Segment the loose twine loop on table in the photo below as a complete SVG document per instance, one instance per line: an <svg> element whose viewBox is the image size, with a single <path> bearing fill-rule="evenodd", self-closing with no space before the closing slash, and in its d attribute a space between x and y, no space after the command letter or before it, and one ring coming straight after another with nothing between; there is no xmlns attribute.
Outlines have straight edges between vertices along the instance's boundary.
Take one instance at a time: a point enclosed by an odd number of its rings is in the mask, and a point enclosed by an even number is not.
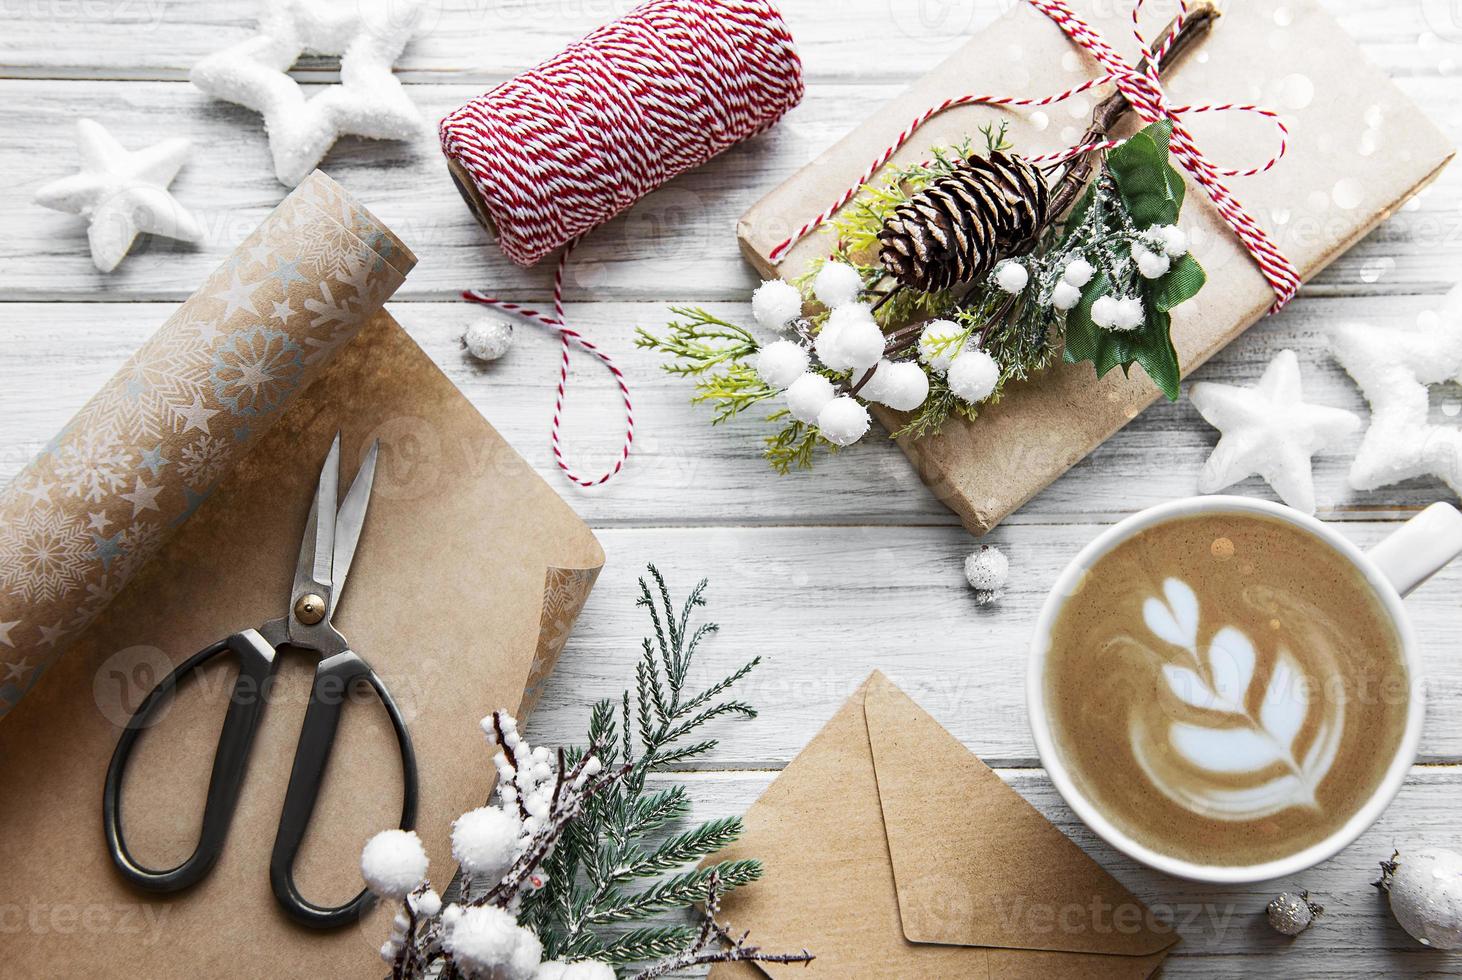
<svg viewBox="0 0 1462 980"><path fill-rule="evenodd" d="M1201 187L1259 267L1277 297L1270 312L1277 312L1296 294L1301 282L1298 271L1225 185L1222 178L1255 176L1273 168L1287 151L1288 128L1276 111L1258 105L1231 103L1176 106L1169 101L1160 79L1159 61L1177 37L1190 10L1185 0L1180 1L1178 17L1155 49L1143 35L1138 18L1144 0L1138 0L1132 11L1132 26L1142 59L1136 67L1124 60L1095 29L1078 17L1064 0L1029 0L1030 5L1050 18L1072 42L1097 61L1104 74L1079 85L1047 97L1035 99L984 95L968 95L947 99L916 117L866 169L861 177L830 206L772 249L767 257L778 262L794 244L832 218L877 173L926 121L951 108L968 105L1039 107L1058 103L1103 84L1113 83L1145 124L1166 120L1172 124L1170 152ZM1236 111L1256 114L1274 123L1280 141L1277 151L1260 165L1245 169L1219 168L1204 156L1182 120L1189 113ZM1055 164L1116 146L1121 140L1106 139L1027 159L1031 162Z"/></svg>
<svg viewBox="0 0 1462 980"><path fill-rule="evenodd" d="M603 484L622 469L634 441L634 420L629 388L611 358L565 322L563 284L569 254L582 237L678 174L706 162L721 151L768 128L803 97L802 67L781 17L767 0L650 0L544 62L460 107L440 123L443 152L463 170L495 225L501 250L518 265L530 266L559 248L551 316L474 290L463 292L464 298L534 320L560 334L563 350L550 439L555 462L568 478L582 487ZM579 475L566 460L559 434L573 343L597 357L616 378L627 422L621 454L608 472L592 479Z"/></svg>

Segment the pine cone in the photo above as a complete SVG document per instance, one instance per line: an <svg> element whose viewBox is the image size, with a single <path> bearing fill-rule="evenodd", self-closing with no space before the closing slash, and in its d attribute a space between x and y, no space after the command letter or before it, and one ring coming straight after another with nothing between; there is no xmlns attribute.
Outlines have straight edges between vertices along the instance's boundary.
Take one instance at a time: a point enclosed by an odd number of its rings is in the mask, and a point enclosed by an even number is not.
<svg viewBox="0 0 1462 980"><path fill-rule="evenodd" d="M903 285L928 293L982 278L999 259L1031 250L1046 222L1049 202L1048 186L1039 171L1021 157L993 151L988 158L973 155L960 162L950 174L938 178L895 210L880 230L880 262Z"/></svg>

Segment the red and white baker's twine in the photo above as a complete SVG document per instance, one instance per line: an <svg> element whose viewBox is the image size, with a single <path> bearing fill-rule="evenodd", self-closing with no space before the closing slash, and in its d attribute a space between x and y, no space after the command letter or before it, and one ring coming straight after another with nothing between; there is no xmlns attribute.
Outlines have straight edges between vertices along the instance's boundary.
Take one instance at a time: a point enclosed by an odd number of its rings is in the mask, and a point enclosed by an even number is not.
<svg viewBox="0 0 1462 980"><path fill-rule="evenodd" d="M1256 262L1277 297L1270 312L1281 309L1296 293L1301 283L1299 272L1223 183L1222 178L1253 176L1271 169L1286 153L1288 128L1275 111L1252 104L1170 105L1159 77L1158 61L1175 39L1188 13L1187 2L1181 2L1178 18L1155 50L1148 44L1138 24L1142 0L1138 0L1132 11L1133 30L1144 62L1135 67L1124 60L1096 30L1076 16L1064 0L1029 0L1032 6L1053 20L1071 41L1096 60L1105 74L1066 90L1041 99L970 95L948 99L916 117L838 200L772 249L768 258L778 262L794 244L834 216L878 172L927 120L953 107L968 105L1038 107L1057 103L1109 82L1115 85L1145 124L1166 119L1172 123L1171 152L1183 168L1199 183L1231 229ZM1246 169L1218 168L1202 154L1182 120L1187 113L1237 111L1256 114L1273 122L1280 138L1278 151L1259 166ZM1085 153L1111 148L1121 141L1103 140L1028 159L1035 163L1057 163Z"/></svg>
<svg viewBox="0 0 1462 980"><path fill-rule="evenodd" d="M470 290L464 298L527 317L559 332L564 347L552 427L553 458L570 480L584 487L604 483L622 468L633 442L633 415L628 387L610 357L565 323L562 294L567 255L579 239L679 173L702 164L726 148L768 128L803 96L801 65L781 17L767 0L650 0L548 60L459 108L440 123L443 151L466 170L497 227L500 249L516 263L527 266L564 247L555 273L553 317ZM594 354L615 376L625 407L626 429L622 453L609 471L593 480L579 476L564 459L559 434L572 342Z"/></svg>

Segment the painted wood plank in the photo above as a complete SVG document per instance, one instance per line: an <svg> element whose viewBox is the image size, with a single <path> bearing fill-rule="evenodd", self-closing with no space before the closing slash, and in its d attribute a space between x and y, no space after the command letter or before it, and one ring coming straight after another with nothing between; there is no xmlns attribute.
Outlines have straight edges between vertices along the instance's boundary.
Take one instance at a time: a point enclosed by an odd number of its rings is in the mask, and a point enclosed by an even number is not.
<svg viewBox="0 0 1462 980"><path fill-rule="evenodd" d="M0 77L182 79L202 56L250 36L256 23L254 7L211 0L30 0L0 7ZM834 17L819 0L783 0L778 5L797 44L809 80L912 80L1010 7L1001 0L941 0L935 3L856 3L840 5ZM484 85L509 77L553 55L566 44L636 6L633 0L444 0L430 6L422 34L406 48L397 71L408 82L469 81ZM1368 54L1392 74L1446 77L1457 71L1455 44L1462 39L1462 26L1454 12L1441 2L1398 6L1379 0L1349 0L1329 5L1345 27L1364 44ZM295 70L298 78L336 78L336 65L327 59L307 59ZM1165 8L1151 16L1153 24L1170 12ZM1283 29L1282 14L1276 17L1276 30Z"/></svg>
<svg viewBox="0 0 1462 980"><path fill-rule="evenodd" d="M1012 560L1007 595L996 605L977 607L961 571L970 539L957 528L789 528L601 529L598 534L610 559L537 711L549 730L561 732L601 697L619 698L640 654L638 638L651 631L645 611L635 607L636 579L652 561L681 596L703 575L711 581L705 618L722 624L720 633L698 654L702 677L716 676L757 655L766 661L746 682L745 697L763 710L762 721L743 727L699 766L714 768L783 766L875 667L888 673L962 741L993 765L1030 766L1037 760L1026 719L1025 672L1030 634L1046 593L1065 564L1103 526L1064 524L998 528L990 537ZM1406 600L1417 628L1430 701L1420 752L1425 761L1462 761L1462 619L1455 610L1462 585L1462 563L1454 563ZM1363 547L1377 542L1395 526L1372 521L1344 525L1344 534Z"/></svg>
<svg viewBox="0 0 1462 980"><path fill-rule="evenodd" d="M629 374L639 424L636 450L627 469L606 487L581 492L558 477L546 441L557 368L557 342L533 326L520 327L513 350L498 364L482 365L465 355L458 340L463 324L478 312L462 303L397 303L391 309L440 366L513 444L593 524L954 524L954 517L919 481L899 450L876 432L848 451L820 459L815 470L779 477L760 459L760 439L769 428L756 415L713 428L705 408L689 405L690 384L662 373L658 355L633 348L634 327L660 328L668 315L665 304L584 304L574 310L578 326L614 355ZM0 420L0 481L13 475L166 317L169 304L0 304ZM1014 515L1007 523L1100 522L1195 490L1198 472L1217 438L1186 400L1173 404L1159 402ZM1361 394L1327 354L1327 331L1340 318L1384 325L1412 323L1435 299L1377 297L1365 299L1305 298L1253 329L1199 371L1196 378L1229 383L1252 384L1274 353L1287 347L1299 352L1309 400L1367 414ZM581 352L574 359L565 433L569 451L589 469L605 467L617 450L623 416L607 372ZM1420 479L1374 492L1352 491L1344 481L1358 435L1338 455L1318 457L1315 468L1322 517L1347 520L1402 516L1449 494L1439 481ZM1462 426L1462 387L1444 386L1433 391L1433 421ZM745 304L715 304L717 314L750 323ZM1267 486L1253 477L1236 490L1273 498Z"/></svg>
<svg viewBox="0 0 1462 980"><path fill-rule="evenodd" d="M209 100L187 83L0 80L0 172L11 176L0 196L0 269L0 300L181 300L286 194L274 179L259 116L237 107ZM747 207L851 128L901 86L874 84L821 87L774 129L667 185L588 237L574 258L567 283L570 300L739 300L756 281L736 248L733 225ZM468 286L539 303L547 297L552 270L546 266L523 271L507 261L473 220L452 185L432 135L414 145L345 139L331 151L323 166L409 243L422 259L400 292L401 299L449 299ZM144 145L163 132L194 139L196 156L173 185L179 201L196 210L208 233L201 247L148 239L113 274L103 276L92 267L81 220L35 206L30 200L41 184L76 169L73 119L83 110L106 120L116 136L128 146ZM1452 168L1433 186L1315 279L1310 292L1350 295L1439 292L1453 282L1462 256L1462 168ZM415 85L413 93L429 118L438 118L476 93L475 85ZM1412 78L1405 85L1438 119L1454 120L1457 106L1447 87ZM825 202L809 202L809 214Z"/></svg>
<svg viewBox="0 0 1462 980"><path fill-rule="evenodd" d="M1142 867L1104 843L1069 810L1042 769L995 769L1003 779L1148 905L1155 916L1174 925L1183 939L1165 964L1161 976L1246 980L1258 976L1292 976L1363 980L1378 976L1456 976L1458 955L1425 949L1396 924L1383 895L1369 884L1378 877L1378 862L1390 857L1393 850L1457 843L1448 831L1455 825L1455 806L1462 793L1462 770L1455 767L1415 767L1397 798L1375 826L1337 856L1293 878L1253 885L1215 886L1182 881ZM740 813L769 785L775 773L724 772L683 777L692 801L692 820ZM1264 907L1279 891L1307 889L1326 910L1309 932L1292 941L1276 933L1264 919ZM1040 855L1011 855L1007 865L1012 894L1018 894L1022 878L1041 875ZM538 740L541 727L535 718L529 736ZM564 738L581 738L580 733L568 731Z"/></svg>

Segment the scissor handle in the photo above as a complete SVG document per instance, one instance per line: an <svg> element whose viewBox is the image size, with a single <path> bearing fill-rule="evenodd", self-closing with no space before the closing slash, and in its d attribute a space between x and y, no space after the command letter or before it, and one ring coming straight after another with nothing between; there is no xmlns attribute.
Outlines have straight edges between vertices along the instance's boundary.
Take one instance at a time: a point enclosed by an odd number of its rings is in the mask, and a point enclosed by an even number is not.
<svg viewBox="0 0 1462 980"><path fill-rule="evenodd" d="M125 878L140 888L157 892L176 892L192 886L206 876L220 855L239 797L248 760L264 708L275 663L275 649L256 631L248 628L202 650L174 669L145 697L122 732L109 765L104 788L103 815L107 846L115 865ZM230 651L237 655L240 665L215 753L198 842L191 856L173 868L162 870L146 868L131 855L123 835L121 812L121 788L129 758L141 733L152 725L158 712L183 679L219 655Z"/></svg>
<svg viewBox="0 0 1462 980"><path fill-rule="evenodd" d="M342 906L329 907L316 906L301 895L293 879L293 865L317 801L338 728L341 709L351 684L360 679L369 683L389 714L400 750L404 781L404 788L400 828L406 830L414 829L418 775L413 746L398 707L379 677L359 656L348 650L320 661L317 668L294 760L270 864L271 887L278 902L295 921L314 928L327 929L354 923L370 907L373 897L366 889Z"/></svg>

